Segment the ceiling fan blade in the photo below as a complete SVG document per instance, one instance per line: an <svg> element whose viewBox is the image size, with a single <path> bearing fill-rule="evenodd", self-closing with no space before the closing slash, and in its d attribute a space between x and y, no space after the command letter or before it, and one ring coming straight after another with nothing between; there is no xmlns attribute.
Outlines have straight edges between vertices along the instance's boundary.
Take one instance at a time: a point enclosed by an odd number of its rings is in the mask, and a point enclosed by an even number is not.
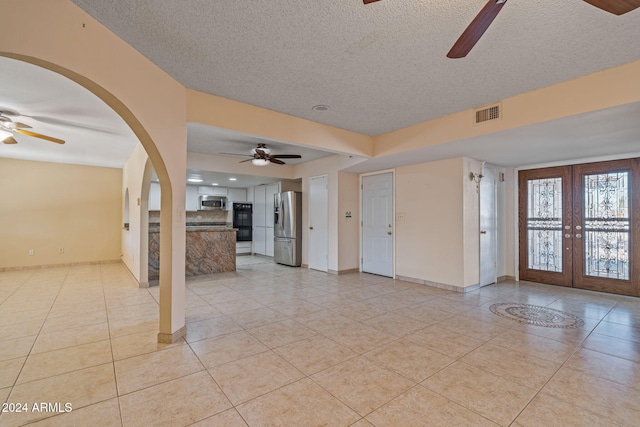
<svg viewBox="0 0 640 427"><path fill-rule="evenodd" d="M222 152L217 154L224 155L238 156L247 157L253 157L253 155L252 154L248 154L232 153L224 153Z"/></svg>
<svg viewBox="0 0 640 427"><path fill-rule="evenodd" d="M379 1L380 0L363 0L364 4L367 4Z"/></svg>
<svg viewBox="0 0 640 427"><path fill-rule="evenodd" d="M253 158L249 159L248 159L240 161L239 163L248 162L254 160Z"/></svg>
<svg viewBox="0 0 640 427"><path fill-rule="evenodd" d="M15 129L14 132L29 136L30 136L42 139L53 142L59 144L64 144L65 142L66 141L57 138L51 137L33 132L21 129Z"/></svg>
<svg viewBox="0 0 640 427"><path fill-rule="evenodd" d="M17 142L13 136L9 136L5 138L4 138L2 142L5 144L17 144Z"/></svg>
<svg viewBox="0 0 640 427"><path fill-rule="evenodd" d="M598 8L616 15L622 15L627 13L639 7L640 7L640 0L583 0L586 2Z"/></svg>
<svg viewBox="0 0 640 427"><path fill-rule="evenodd" d="M31 129L32 127L26 124L19 122L12 122L5 124L9 127L15 129Z"/></svg>
<svg viewBox="0 0 640 427"><path fill-rule="evenodd" d="M448 52L447 57L452 58L462 58L467 55L479 40L496 17L507 0L489 0L483 8L473 20L454 44L450 51Z"/></svg>
<svg viewBox="0 0 640 427"><path fill-rule="evenodd" d="M301 155L293 154L281 154L279 155L273 155L269 156L271 159L276 158L288 158L290 159L299 158L303 157Z"/></svg>
<svg viewBox="0 0 640 427"><path fill-rule="evenodd" d="M272 158L269 158L270 162L277 164L281 164L282 165L286 164L286 163L280 160Z"/></svg>

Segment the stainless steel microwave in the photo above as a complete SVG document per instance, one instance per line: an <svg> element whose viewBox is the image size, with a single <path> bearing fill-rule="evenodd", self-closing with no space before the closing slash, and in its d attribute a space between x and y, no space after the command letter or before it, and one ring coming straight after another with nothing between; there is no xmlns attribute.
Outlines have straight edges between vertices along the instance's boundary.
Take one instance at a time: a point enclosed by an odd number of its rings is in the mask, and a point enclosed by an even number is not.
<svg viewBox="0 0 640 427"><path fill-rule="evenodd" d="M227 197L223 196L201 195L199 197L199 210L227 210Z"/></svg>

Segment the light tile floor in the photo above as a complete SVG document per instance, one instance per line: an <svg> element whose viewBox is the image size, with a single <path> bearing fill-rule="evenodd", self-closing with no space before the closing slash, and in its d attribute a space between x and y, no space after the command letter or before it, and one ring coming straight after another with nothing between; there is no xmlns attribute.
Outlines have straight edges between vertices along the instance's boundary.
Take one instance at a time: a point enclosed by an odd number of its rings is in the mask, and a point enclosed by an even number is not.
<svg viewBox="0 0 640 427"><path fill-rule="evenodd" d="M265 426L485 426L638 426L640 411L640 299L527 283L500 283L466 295L366 274L333 275L276 265L265 257L238 257L238 272L192 278L187 281L187 338L171 345L156 343L159 288L138 289L124 266L112 264L4 272L0 274L0 401L4 403L0 425L99 426ZM517 323L491 313L488 306L500 302L536 304L575 314L586 322L580 329L547 328ZM61 414L67 402L73 411Z"/></svg>

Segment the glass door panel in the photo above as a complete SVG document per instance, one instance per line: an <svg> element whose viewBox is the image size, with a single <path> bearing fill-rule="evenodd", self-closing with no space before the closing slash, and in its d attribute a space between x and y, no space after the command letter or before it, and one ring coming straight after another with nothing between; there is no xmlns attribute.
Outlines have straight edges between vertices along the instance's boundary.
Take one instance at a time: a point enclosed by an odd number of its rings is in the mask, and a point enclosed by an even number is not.
<svg viewBox="0 0 640 427"><path fill-rule="evenodd" d="M599 277L625 280L629 280L629 228L630 222L629 213L629 199L628 172L614 172L603 174L584 175L584 239L585 275Z"/></svg>
<svg viewBox="0 0 640 427"><path fill-rule="evenodd" d="M520 269L519 273L522 280L528 280L567 286L571 286L571 263L572 253L568 231L571 227L571 202L566 193L571 191L571 167L558 167L519 172L520 188Z"/></svg>
<svg viewBox="0 0 640 427"><path fill-rule="evenodd" d="M527 205L527 239L528 243L527 254L528 262L526 266L530 269L557 272L562 272L562 178L549 178L529 180L527 191L528 196Z"/></svg>
<svg viewBox="0 0 640 427"><path fill-rule="evenodd" d="M574 269L573 285L580 288L631 295L638 295L637 286L638 278L633 276L638 267L633 265L638 261L633 259L634 247L634 225L638 220L637 208L638 202L633 196L633 186L638 174L638 160L627 159L616 161L574 165L574 222L575 226Z"/></svg>

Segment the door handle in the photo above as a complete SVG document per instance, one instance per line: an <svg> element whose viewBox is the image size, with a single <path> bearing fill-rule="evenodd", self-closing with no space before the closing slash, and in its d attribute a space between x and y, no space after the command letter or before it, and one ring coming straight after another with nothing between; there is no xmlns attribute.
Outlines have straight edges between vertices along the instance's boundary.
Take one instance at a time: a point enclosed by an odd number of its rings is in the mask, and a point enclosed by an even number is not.
<svg viewBox="0 0 640 427"><path fill-rule="evenodd" d="M313 227L311 226L308 228L311 230L313 230Z"/></svg>
<svg viewBox="0 0 640 427"><path fill-rule="evenodd" d="M390 231L386 233L389 235L392 235L392 232Z"/></svg>
<svg viewBox="0 0 640 427"><path fill-rule="evenodd" d="M483 230L484 231L480 231L480 234L487 234L487 231Z"/></svg>
<svg viewBox="0 0 640 427"><path fill-rule="evenodd" d="M579 239L583 237L582 236L581 234L576 234L575 237Z"/></svg>

